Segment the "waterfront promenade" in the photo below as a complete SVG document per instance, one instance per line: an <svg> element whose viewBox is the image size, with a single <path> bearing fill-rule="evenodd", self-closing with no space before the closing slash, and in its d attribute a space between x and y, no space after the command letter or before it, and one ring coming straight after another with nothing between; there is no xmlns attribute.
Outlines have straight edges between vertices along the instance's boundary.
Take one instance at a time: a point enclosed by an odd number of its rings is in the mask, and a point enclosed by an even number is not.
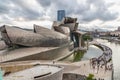
<svg viewBox="0 0 120 80"><path fill-rule="evenodd" d="M26 61L12 62L4 63L0 64L0 66L4 67L4 65L43 65L41 64L53 65L60 66L64 67L63 74L72 74L72 77L74 74L74 76L78 75L85 76L89 76L89 74L93 74L95 79L99 80L100 79L108 80L112 80L112 69L110 69L110 67L112 63L113 62L109 60L112 59L112 50L108 47L104 45L100 44L97 42L91 42L90 45L94 45L100 48L101 50L102 48L103 53L102 55L95 59L93 59L94 64L91 64L91 60L82 61L76 62L63 62L62 60L62 62L55 59L56 60L38 60L28 61L30 60ZM69 76L68 79L62 79L65 80L77 80L77 79L79 80L78 77L76 77L73 79L69 79ZM97 61L99 60L99 62L100 60L99 65Z"/></svg>
<svg viewBox="0 0 120 80"><path fill-rule="evenodd" d="M106 64L112 60L112 50L108 47L102 44L101 44L96 41L92 41L91 43L90 41L90 45L94 45L100 48L103 52L103 54L96 59L100 62L98 63L102 65Z"/></svg>
<svg viewBox="0 0 120 80"><path fill-rule="evenodd" d="M75 63L67 62L55 61L57 62L49 61L41 60L37 61L39 60L35 61L25 61L13 62L5 63L1 64L1 66L10 65L16 65L14 66L21 65L40 65L44 64L51 65L61 66L64 67L63 74L71 74L69 73L74 74L71 76L76 75L88 76L89 74L93 74L94 76L94 78L99 79L100 78L106 80L111 80L111 77L110 76L112 75L112 71L111 70L107 70L105 73L104 66L102 69L101 67L98 73L96 73L96 70L98 69L94 69L90 67L89 60L86 61L74 62ZM78 78L77 77L74 79L66 79L69 80L77 80Z"/></svg>

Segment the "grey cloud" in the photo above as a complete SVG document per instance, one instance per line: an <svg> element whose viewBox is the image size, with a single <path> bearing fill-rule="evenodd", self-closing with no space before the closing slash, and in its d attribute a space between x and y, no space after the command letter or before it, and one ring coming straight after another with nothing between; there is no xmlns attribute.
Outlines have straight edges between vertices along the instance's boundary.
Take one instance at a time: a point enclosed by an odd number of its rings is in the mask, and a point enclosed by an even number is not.
<svg viewBox="0 0 120 80"><path fill-rule="evenodd" d="M11 2L8 0L0 0L0 4L1 2L0 7L0 14L4 14L9 13L10 9L8 8L10 8L8 4Z"/></svg>
<svg viewBox="0 0 120 80"><path fill-rule="evenodd" d="M76 14L74 15L78 14L80 15L80 14L89 9L89 5L79 4L78 5L77 0L70 0L72 1L68 0L63 0L65 1L57 0L59 1L55 3L57 7L57 5L61 5L56 8L61 9L65 9L67 13L67 15Z"/></svg>
<svg viewBox="0 0 120 80"><path fill-rule="evenodd" d="M40 5L45 10L44 13L39 11L40 10L33 10L28 7L32 5L27 6L24 0L0 0L0 14L7 14L8 16L13 18L22 17L28 20L32 20L37 19L42 16L47 14L47 16L50 16L52 20L55 20L56 16L56 11L60 9L64 9L66 11L66 15L68 16L72 16L71 15L75 17L78 17L79 21L84 22L89 22L94 20L99 19L103 21L107 21L116 19L118 16L118 14L116 13L112 13L108 10L108 6L106 6L106 3L102 0L86 0L86 2L84 5L82 2L80 3L77 2L77 0L63 0L65 1L57 0L36 0ZM95 11L89 6L94 5L96 9ZM11 7L10 8L9 3L11 3L15 5L15 7Z"/></svg>
<svg viewBox="0 0 120 80"><path fill-rule="evenodd" d="M0 5L0 14L4 14L9 12L9 10L6 6ZM6 7L6 8L5 9L5 7Z"/></svg>
<svg viewBox="0 0 120 80"><path fill-rule="evenodd" d="M66 12L67 16L71 16L71 14L78 15L79 14L80 15L84 10L88 10L90 8L86 5L80 4L80 6L77 2L77 0L70 0L72 1L68 0L63 0L65 1L57 0L37 0L40 5L44 8L45 8L46 12L48 11L52 11L48 13L49 16L53 16L50 18L54 18L52 19L55 20L57 10L65 10ZM44 4L45 5L42 4L43 2Z"/></svg>
<svg viewBox="0 0 120 80"><path fill-rule="evenodd" d="M51 4L52 3L51 0L37 0L39 4L43 6L44 7L49 7Z"/></svg>
<svg viewBox="0 0 120 80"><path fill-rule="evenodd" d="M37 19L42 16L43 16L43 13L38 11L39 10L33 10L28 7L31 5L28 6L27 7L25 2L22 2L25 0L13 0L15 1L11 0L0 0L1 4L0 2L0 14L6 14L10 17L12 18L16 18L20 17L24 18L28 20L33 20ZM15 5L15 7L12 7L8 5L11 3Z"/></svg>
<svg viewBox="0 0 120 80"><path fill-rule="evenodd" d="M83 17L84 15L83 20L87 21L91 21L97 19L99 19L105 21L113 20L117 18L118 14L116 13L112 13L106 8L108 8L103 0L96 0L98 1L92 0L88 0L88 4L90 4L91 6L91 4L95 6L96 7L96 11L90 10L89 11L84 13L83 15Z"/></svg>
<svg viewBox="0 0 120 80"><path fill-rule="evenodd" d="M16 0L12 3L16 4L17 8L16 8L12 10L16 13L17 12L16 16L20 16L29 20L37 19L43 15L42 11L41 13L37 10L33 10L28 7L32 5L26 6L26 4L22 1L24 0Z"/></svg>
<svg viewBox="0 0 120 80"><path fill-rule="evenodd" d="M78 1L76 0L70 0L72 1L68 0L63 0L65 1L57 0L38 0L38 1L41 5L42 6L45 8L46 8L45 6L49 7L48 6L51 7L50 3L51 5L52 3L52 6L54 5L51 10L50 16L55 16L53 17L57 16L55 15L57 10L62 9L66 10L67 16L75 15L73 16L80 15L78 16L77 16L81 22L82 21L89 22L94 20L99 19L103 21L108 21L116 19L118 16L118 14L116 13L111 13L108 9L108 7L106 3L102 0L87 0L85 4L82 4L82 1L80 4L76 2ZM96 9L95 11L89 6L94 5ZM47 8L49 9L51 8Z"/></svg>

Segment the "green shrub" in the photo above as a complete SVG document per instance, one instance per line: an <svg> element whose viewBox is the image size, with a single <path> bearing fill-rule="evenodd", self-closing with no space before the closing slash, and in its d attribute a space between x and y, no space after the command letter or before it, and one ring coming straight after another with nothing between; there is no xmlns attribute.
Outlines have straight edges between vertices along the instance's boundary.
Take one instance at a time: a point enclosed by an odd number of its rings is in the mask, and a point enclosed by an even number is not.
<svg viewBox="0 0 120 80"><path fill-rule="evenodd" d="M88 75L87 80L94 80L93 77L95 76L93 74L89 74L89 77Z"/></svg>

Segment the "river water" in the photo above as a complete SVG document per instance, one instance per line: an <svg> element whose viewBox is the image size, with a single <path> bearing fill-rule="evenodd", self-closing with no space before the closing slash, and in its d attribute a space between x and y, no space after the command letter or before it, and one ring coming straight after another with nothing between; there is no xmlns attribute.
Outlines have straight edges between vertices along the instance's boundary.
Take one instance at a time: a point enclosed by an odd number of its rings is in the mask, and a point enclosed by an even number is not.
<svg viewBox="0 0 120 80"><path fill-rule="evenodd" d="M96 58L100 56L101 54L102 56L102 50L97 47L93 45L90 45L88 50L87 51L84 55L82 59L80 60L86 60L96 57Z"/></svg>
<svg viewBox="0 0 120 80"><path fill-rule="evenodd" d="M81 51L74 54L70 56L63 60L66 61L74 62L79 61L88 60L95 57L99 57L102 53L102 50L97 47L93 45L90 45L88 50L85 52L86 51Z"/></svg>

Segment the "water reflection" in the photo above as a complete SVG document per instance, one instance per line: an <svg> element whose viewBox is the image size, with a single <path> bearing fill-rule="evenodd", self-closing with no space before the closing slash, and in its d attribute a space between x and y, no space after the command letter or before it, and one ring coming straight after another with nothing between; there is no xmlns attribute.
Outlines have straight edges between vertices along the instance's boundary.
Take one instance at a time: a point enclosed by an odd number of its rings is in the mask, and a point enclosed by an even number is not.
<svg viewBox="0 0 120 80"><path fill-rule="evenodd" d="M74 62L80 61L83 57L83 56L85 53L85 51L79 51L75 52L70 56L64 59L63 61L67 61Z"/></svg>
<svg viewBox="0 0 120 80"><path fill-rule="evenodd" d="M102 54L102 50L97 47L93 45L90 45L89 48L83 57L82 60L86 60L96 57L97 58Z"/></svg>
<svg viewBox="0 0 120 80"><path fill-rule="evenodd" d="M86 51L78 51L74 53L73 56L73 62L80 61L82 59L85 52Z"/></svg>
<svg viewBox="0 0 120 80"><path fill-rule="evenodd" d="M90 45L88 50L86 51L80 51L76 52L72 55L65 59L63 60L65 61L76 62L77 61L84 60L88 60L95 57L99 57L102 53L102 50L97 47L93 45Z"/></svg>

